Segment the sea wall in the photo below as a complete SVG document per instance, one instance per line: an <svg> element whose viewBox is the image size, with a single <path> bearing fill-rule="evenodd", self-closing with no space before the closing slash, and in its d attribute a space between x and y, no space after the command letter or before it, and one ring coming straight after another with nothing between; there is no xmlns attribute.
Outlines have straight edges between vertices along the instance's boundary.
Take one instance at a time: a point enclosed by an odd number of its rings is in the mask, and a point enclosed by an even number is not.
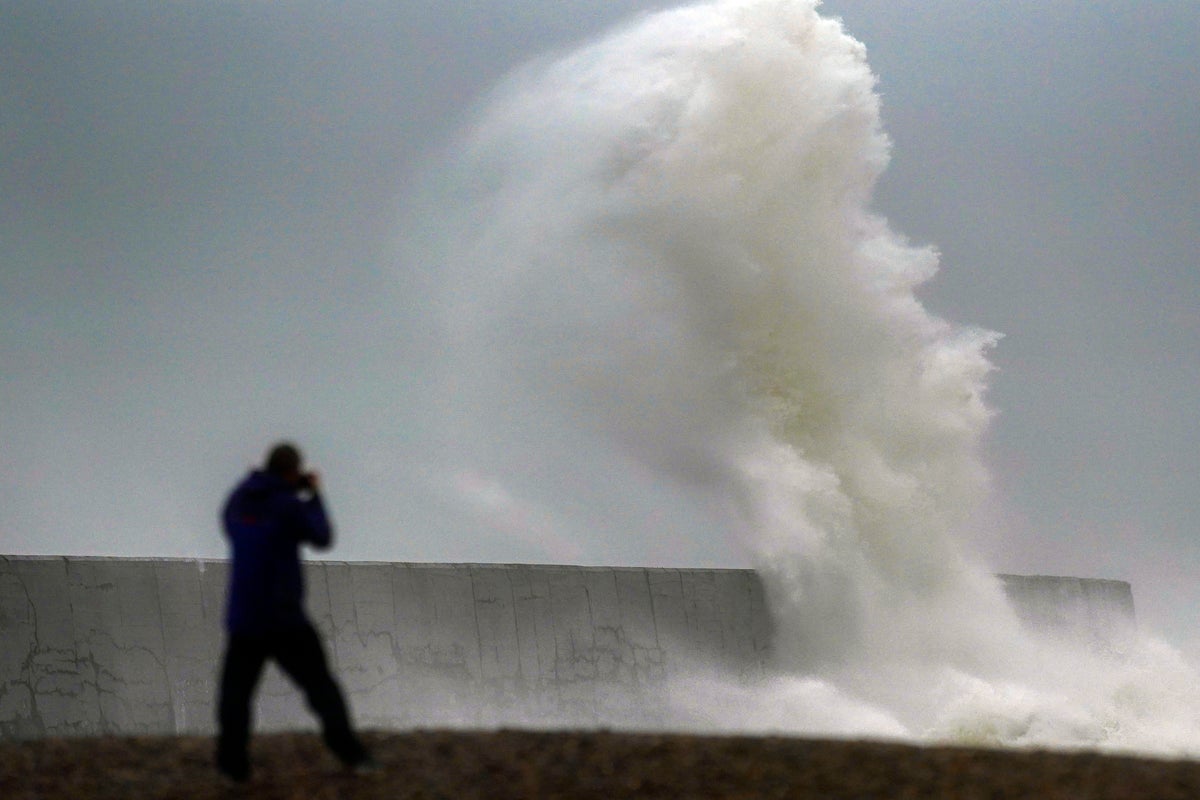
<svg viewBox="0 0 1200 800"><path fill-rule="evenodd" d="M653 727L663 707L665 681L697 664L749 679L770 669L772 624L757 575L746 570L586 567L514 565L307 562L308 606L313 620L326 638L331 663L348 695L358 725L368 727L484 726L501 722L542 727L615 724ZM0 739L66 735L211 732L217 673L223 644L221 625L229 563L220 560L0 556ZM1043 628L1103 642L1107 631L1132 627L1132 595L1128 583L1066 578L1004 576L1006 587L1022 617ZM260 689L255 718L257 729L312 728L313 722L297 695L271 666Z"/></svg>
<svg viewBox="0 0 1200 800"><path fill-rule="evenodd" d="M1101 652L1123 649L1135 632L1134 603L1130 584L1123 581L1050 576L1000 575L1004 588L1017 615L1028 629L1061 639L1065 638Z"/></svg>

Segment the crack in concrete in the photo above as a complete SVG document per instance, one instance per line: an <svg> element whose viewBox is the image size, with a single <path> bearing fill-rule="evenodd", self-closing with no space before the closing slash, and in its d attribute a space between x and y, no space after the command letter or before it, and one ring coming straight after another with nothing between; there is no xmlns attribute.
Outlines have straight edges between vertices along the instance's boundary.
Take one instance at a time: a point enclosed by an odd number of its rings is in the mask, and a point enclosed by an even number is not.
<svg viewBox="0 0 1200 800"><path fill-rule="evenodd" d="M469 583L471 594L471 606L472 614L474 619L477 660L477 674L481 679L484 675L482 645L482 638L479 620L478 607L478 600L475 583L475 570L472 569L469 574Z"/></svg>
<svg viewBox="0 0 1200 800"><path fill-rule="evenodd" d="M174 685L166 663L165 653L163 657L158 663L163 675L168 701L167 706L169 710L169 725L172 730L176 729L175 711ZM159 635L165 651L165 627L167 618L162 603L162 589L159 570L153 568L152 573L154 580L155 603L159 613Z"/></svg>
<svg viewBox="0 0 1200 800"><path fill-rule="evenodd" d="M37 607L23 578L14 567L12 572L25 598L31 623L32 645L22 665L23 680L16 683L23 684L30 697L30 716L27 718L37 733L45 734L45 725L36 688L35 673L35 662L41 650L39 615Z"/></svg>

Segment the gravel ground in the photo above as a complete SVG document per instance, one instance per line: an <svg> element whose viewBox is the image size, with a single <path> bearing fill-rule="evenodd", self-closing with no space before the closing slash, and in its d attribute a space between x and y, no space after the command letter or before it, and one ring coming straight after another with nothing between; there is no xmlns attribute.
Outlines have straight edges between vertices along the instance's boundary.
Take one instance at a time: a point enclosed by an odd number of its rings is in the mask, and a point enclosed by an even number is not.
<svg viewBox="0 0 1200 800"><path fill-rule="evenodd" d="M370 732L364 735L383 767L378 773L359 777L342 771L314 734L257 735L252 742L256 773L248 785L232 786L222 781L211 768L211 737L109 737L0 742L0 797L5 800L246 797L295 799L420 798L468 799L547 798L613 800L620 798L786 798L790 800L856 798L967 798L983 800L1022 798L1086 800L1090 798L1200 798L1200 761L1144 759L1097 754L914 746L891 743L745 737L723 737L602 732Z"/></svg>

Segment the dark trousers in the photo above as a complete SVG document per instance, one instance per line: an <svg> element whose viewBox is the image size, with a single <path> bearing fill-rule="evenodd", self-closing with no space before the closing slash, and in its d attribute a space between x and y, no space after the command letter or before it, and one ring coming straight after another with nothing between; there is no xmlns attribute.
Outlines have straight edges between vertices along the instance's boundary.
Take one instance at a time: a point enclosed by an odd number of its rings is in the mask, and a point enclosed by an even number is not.
<svg viewBox="0 0 1200 800"><path fill-rule="evenodd" d="M229 634L221 680L218 713L219 732L217 750L218 763L227 771L234 773L248 772L248 744L252 715L252 698L267 659L274 659L280 667L303 692L308 705L321 720L325 744L346 764L353 765L366 758L366 750L351 729L347 709L340 689L330 673L318 634L307 622L302 627L260 635Z"/></svg>

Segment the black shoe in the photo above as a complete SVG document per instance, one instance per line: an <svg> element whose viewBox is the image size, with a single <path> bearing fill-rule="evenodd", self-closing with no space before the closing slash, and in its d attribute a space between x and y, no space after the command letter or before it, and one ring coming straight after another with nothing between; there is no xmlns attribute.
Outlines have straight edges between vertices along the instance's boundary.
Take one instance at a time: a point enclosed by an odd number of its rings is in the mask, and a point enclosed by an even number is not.
<svg viewBox="0 0 1200 800"><path fill-rule="evenodd" d="M382 766L372 755L368 754L357 761L349 765L349 769L356 775L361 776L376 774L382 771Z"/></svg>
<svg viewBox="0 0 1200 800"><path fill-rule="evenodd" d="M217 761L217 770L225 780L234 784L244 784L248 782L250 777L250 768L247 760L218 756Z"/></svg>

